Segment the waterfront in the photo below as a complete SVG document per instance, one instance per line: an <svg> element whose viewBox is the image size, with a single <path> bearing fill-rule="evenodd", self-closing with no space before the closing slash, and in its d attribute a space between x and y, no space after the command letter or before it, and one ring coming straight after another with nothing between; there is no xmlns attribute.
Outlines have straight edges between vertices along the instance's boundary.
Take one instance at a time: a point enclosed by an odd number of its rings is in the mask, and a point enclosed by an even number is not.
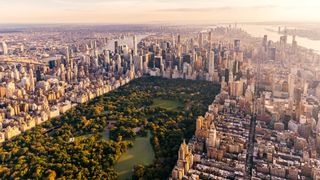
<svg viewBox="0 0 320 180"><path fill-rule="evenodd" d="M279 34L277 31L279 26L273 25L275 26L267 25L253 25L243 24L239 24L238 27L244 30L254 37L261 37L261 39L264 35L268 35L268 39L274 41L274 42L279 41L281 35L283 34ZM296 39L298 43L298 45L309 49L312 49L318 53L320 53L320 41L318 40L312 40L307 38L296 36ZM288 43L291 43L292 41L292 36L288 35ZM282 26L280 27L284 28L284 26Z"/></svg>

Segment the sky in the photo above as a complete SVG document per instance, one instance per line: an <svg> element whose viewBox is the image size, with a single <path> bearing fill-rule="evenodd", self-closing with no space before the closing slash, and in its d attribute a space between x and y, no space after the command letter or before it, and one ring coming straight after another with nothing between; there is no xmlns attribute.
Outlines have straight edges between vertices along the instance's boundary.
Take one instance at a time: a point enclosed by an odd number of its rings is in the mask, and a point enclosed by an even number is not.
<svg viewBox="0 0 320 180"><path fill-rule="evenodd" d="M143 23L198 23L237 22L254 22L277 21L320 21L320 0L0 0L0 24L13 23L110 23L114 24Z"/></svg>

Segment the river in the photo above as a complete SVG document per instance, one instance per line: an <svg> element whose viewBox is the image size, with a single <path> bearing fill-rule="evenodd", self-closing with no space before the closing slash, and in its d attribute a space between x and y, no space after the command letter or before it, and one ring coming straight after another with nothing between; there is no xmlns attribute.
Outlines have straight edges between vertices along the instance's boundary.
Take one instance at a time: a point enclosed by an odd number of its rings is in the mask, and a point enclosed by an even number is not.
<svg viewBox="0 0 320 180"><path fill-rule="evenodd" d="M270 40L275 41L273 42L279 41L281 34L278 33L278 26L266 25L253 25L243 24L239 24L238 27L244 30L254 37L261 37L261 39L264 35L268 35L268 40ZM320 53L320 40L312 40L304 37L296 36L296 39L298 43L298 45L309 49L313 49L315 52ZM288 36L288 43L291 43L292 41L292 36ZM284 28L284 26L281 26L281 28ZM270 31L270 29L272 30L274 31Z"/></svg>

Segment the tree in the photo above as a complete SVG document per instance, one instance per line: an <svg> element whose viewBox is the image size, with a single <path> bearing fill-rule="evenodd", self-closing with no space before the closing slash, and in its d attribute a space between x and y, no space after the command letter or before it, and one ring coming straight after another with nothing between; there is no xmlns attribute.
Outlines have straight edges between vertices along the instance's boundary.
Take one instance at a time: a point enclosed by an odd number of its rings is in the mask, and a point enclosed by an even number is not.
<svg viewBox="0 0 320 180"><path fill-rule="evenodd" d="M131 140L137 136L132 128L141 127L141 133L150 131L152 135L151 141L156 158L150 166L136 166L136 177L146 179L167 179L177 159L177 151L183 138L187 139L193 135L195 128L195 117L204 114L212 100L214 93L218 92L218 88L209 83L200 81L170 80L152 77L147 77L133 81L128 85L84 104L79 105L58 118L48 121L11 141L4 142L0 150L0 179L28 179L32 177L42 179L50 178L73 179L117 179L117 174L112 168L118 159L132 144ZM187 102L190 108L179 111L172 111L151 106L154 98L158 92L161 97L181 102ZM107 126L107 120L116 121L114 128L110 130L111 140L105 140L101 137L101 133ZM75 138L75 142L69 142L71 137ZM196 96L189 95L197 92Z"/></svg>
<svg viewBox="0 0 320 180"><path fill-rule="evenodd" d="M56 176L56 172L53 170L47 170L46 175L47 173L47 179L50 180L55 180Z"/></svg>
<svg viewBox="0 0 320 180"><path fill-rule="evenodd" d="M134 180L139 180L143 179L145 171L145 167L144 166L139 164L140 165L135 165L133 169L133 173L132 178Z"/></svg>

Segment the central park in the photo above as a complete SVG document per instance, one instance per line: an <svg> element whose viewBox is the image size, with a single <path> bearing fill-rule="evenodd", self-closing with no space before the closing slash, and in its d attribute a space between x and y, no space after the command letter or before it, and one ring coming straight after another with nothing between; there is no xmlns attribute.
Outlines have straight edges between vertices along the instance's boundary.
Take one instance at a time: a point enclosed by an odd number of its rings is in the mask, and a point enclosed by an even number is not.
<svg viewBox="0 0 320 180"><path fill-rule="evenodd" d="M204 81L194 81L178 79L166 79L155 77L141 77L111 92L96 98L85 104L80 104L57 119L53 119L17 137L11 141L5 142L0 149L0 177L5 179L12 178L24 178L73 179L153 179L167 179L176 162L178 149L183 139L187 140L193 136L195 129L195 121L198 116L204 115L208 107L213 102L215 95L220 91L220 86Z"/></svg>

